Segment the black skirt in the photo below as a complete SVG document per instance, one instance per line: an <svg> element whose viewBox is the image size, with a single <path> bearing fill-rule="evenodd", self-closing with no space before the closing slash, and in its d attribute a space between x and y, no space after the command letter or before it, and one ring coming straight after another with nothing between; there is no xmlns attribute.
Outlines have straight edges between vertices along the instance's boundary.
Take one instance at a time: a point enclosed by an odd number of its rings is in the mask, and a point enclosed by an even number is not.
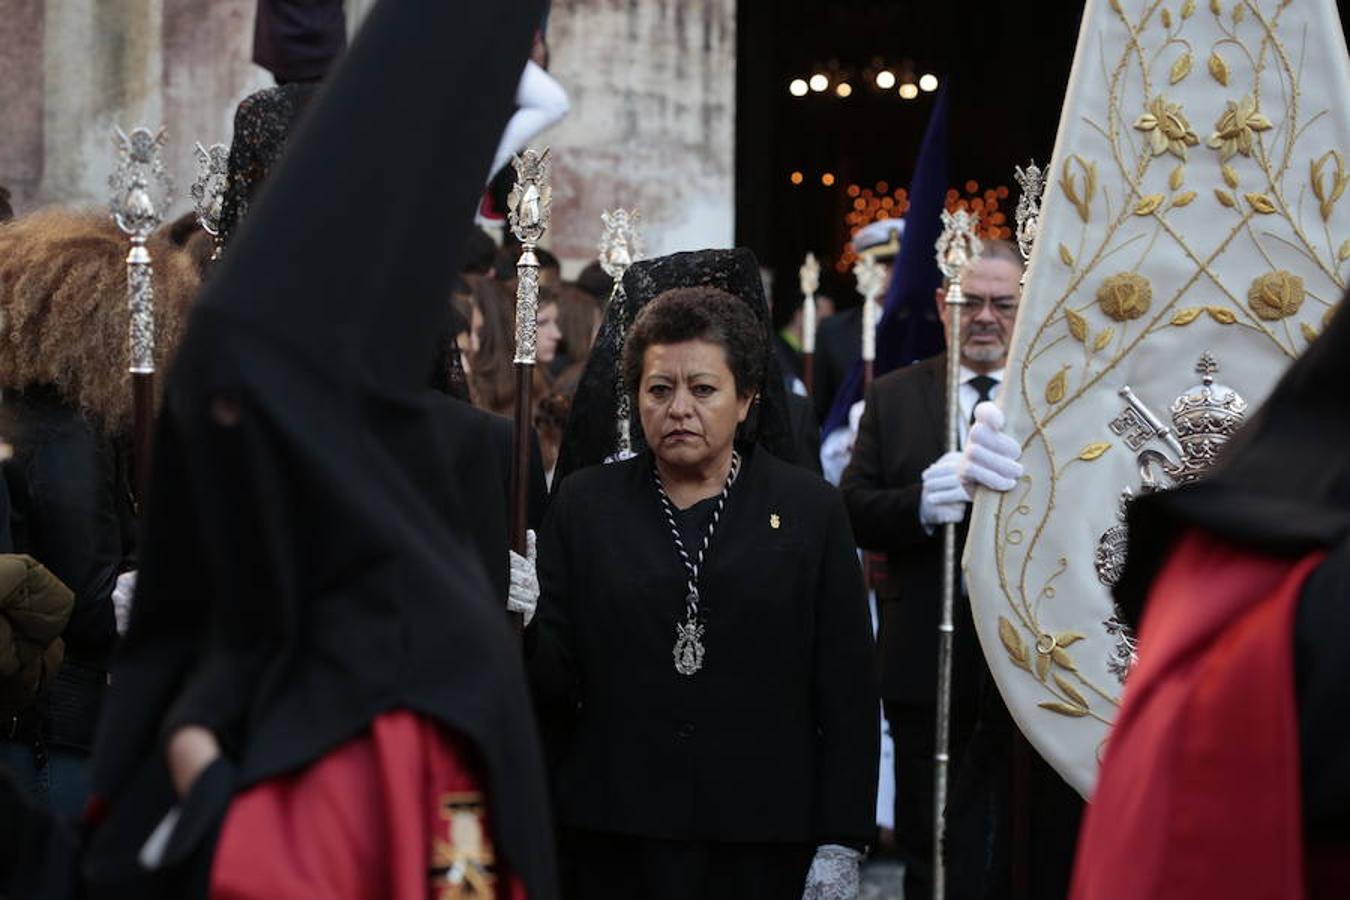
<svg viewBox="0 0 1350 900"><path fill-rule="evenodd" d="M759 843L704 841L673 841L566 828L561 838L560 865L564 900L800 900L816 847L800 843Z"/></svg>

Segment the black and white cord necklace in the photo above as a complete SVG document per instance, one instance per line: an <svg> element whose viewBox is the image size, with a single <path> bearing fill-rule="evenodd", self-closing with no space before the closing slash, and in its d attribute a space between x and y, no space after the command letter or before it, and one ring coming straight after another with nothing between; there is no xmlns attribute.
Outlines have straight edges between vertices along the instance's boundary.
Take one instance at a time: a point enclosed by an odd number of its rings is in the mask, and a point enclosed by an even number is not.
<svg viewBox="0 0 1350 900"><path fill-rule="evenodd" d="M676 523L674 507L668 496L654 462L652 470L654 480L676 548L688 574L685 618L682 623L677 623L677 634L673 652L675 670L681 675L692 676L701 669L705 654L703 642L704 625L699 620L700 609L699 576L706 552L718 525L729 492L739 473L741 462L740 454L733 450L730 471L712 514L709 524L695 558L691 560Z"/></svg>

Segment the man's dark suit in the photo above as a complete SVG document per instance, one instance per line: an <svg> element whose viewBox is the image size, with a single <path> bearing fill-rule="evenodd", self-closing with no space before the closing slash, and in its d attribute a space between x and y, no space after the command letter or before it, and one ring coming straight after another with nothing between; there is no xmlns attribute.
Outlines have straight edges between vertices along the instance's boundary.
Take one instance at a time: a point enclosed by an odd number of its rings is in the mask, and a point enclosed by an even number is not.
<svg viewBox="0 0 1350 900"><path fill-rule="evenodd" d="M942 527L928 531L919 519L923 470L944 454L946 357L945 353L879 377L868 389L852 460L840 483L859 546L886 554L887 578L878 586L882 695L895 744L897 791L897 840L906 859L906 898L920 900L930 895L938 638L942 583ZM953 702L950 753L953 765L946 844L949 898L1024 896L1052 898L1064 896L1081 801L1024 742L990 677L974 629L969 601L962 591L957 600L954 619ZM1024 828L1026 884L1016 888L1011 848L1014 828ZM1014 766L1024 769L1019 782L1030 796L1017 812L1030 812L1014 824ZM963 521L958 530L957 559L961 557L967 527Z"/></svg>
<svg viewBox="0 0 1350 900"><path fill-rule="evenodd" d="M869 387L851 462L840 483L859 546L886 555L886 578L877 587L880 622L879 644L883 700L895 743L897 802L896 836L906 863L906 898L927 897L929 890L932 832L933 757L935 741L938 630L941 601L943 539L941 527L928 532L919 519L922 471L942 456L945 413L945 353L884 375ZM980 660L968 603L961 599L956 610L951 757L957 760L972 729L978 695ZM965 533L964 522L958 534L958 560Z"/></svg>
<svg viewBox="0 0 1350 900"><path fill-rule="evenodd" d="M861 358L861 306L843 310L822 320L817 331L815 354L813 364L813 396L817 418L824 424L836 395L853 367Z"/></svg>

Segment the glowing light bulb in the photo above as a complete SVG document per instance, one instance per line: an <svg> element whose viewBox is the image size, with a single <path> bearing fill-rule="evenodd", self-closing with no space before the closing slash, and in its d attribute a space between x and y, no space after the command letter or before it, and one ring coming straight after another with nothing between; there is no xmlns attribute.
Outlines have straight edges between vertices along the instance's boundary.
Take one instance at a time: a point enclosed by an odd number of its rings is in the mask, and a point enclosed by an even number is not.
<svg viewBox="0 0 1350 900"><path fill-rule="evenodd" d="M919 88L925 92L932 92L936 90L939 83L937 77L929 72L920 77L918 84Z"/></svg>
<svg viewBox="0 0 1350 900"><path fill-rule="evenodd" d="M918 86L911 82L907 82L900 85L898 91L899 95L902 99L909 100L915 99L918 95L919 91Z"/></svg>
<svg viewBox="0 0 1350 900"><path fill-rule="evenodd" d="M815 92L823 92L829 87L829 79L824 73L816 73L811 78L809 82L810 89Z"/></svg>
<svg viewBox="0 0 1350 900"><path fill-rule="evenodd" d="M806 95L809 89L807 81L801 78L796 78L791 81L789 87L790 94L795 97L801 97Z"/></svg>
<svg viewBox="0 0 1350 900"><path fill-rule="evenodd" d="M846 98L850 96L852 92L852 88L850 84L846 82L842 82L836 85L835 91L838 97L842 98Z"/></svg>
<svg viewBox="0 0 1350 900"><path fill-rule="evenodd" d="M881 70L876 76L876 83L877 87L883 90L889 90L895 86L897 80L895 74L889 70Z"/></svg>
<svg viewBox="0 0 1350 900"><path fill-rule="evenodd" d="M821 183L825 186L829 187L835 185L835 174L828 172L824 172L821 177Z"/></svg>
<svg viewBox="0 0 1350 900"><path fill-rule="evenodd" d="M790 175L790 180L792 184L797 185L803 184L804 176L801 171L793 171Z"/></svg>

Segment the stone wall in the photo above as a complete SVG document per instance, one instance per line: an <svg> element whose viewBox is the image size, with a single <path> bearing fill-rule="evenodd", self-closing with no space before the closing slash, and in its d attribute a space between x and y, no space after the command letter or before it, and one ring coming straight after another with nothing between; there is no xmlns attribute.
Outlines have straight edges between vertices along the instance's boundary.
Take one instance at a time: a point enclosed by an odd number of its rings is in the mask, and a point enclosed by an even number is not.
<svg viewBox="0 0 1350 900"><path fill-rule="evenodd" d="M554 230L546 243L576 270L594 255L603 208L634 205L642 211L649 254L730 244L733 233L735 50L735 0L554 0L549 29L553 72L569 91L573 108L568 120L538 141L553 146L555 181ZM243 96L271 82L269 75L250 63L255 0L0 0L0 183L11 188L19 212L50 202L105 202L107 177L114 162L111 128L163 124L168 130L166 160L175 182L174 214L188 209L187 192L194 176L193 143L229 142L234 107ZM351 27L357 27L373 0L346 0Z"/></svg>
<svg viewBox="0 0 1350 900"><path fill-rule="evenodd" d="M601 227L600 214L606 208L635 206L641 211L649 256L680 250L731 246L734 228L735 0L555 0L549 23L552 71L569 91L573 107L569 118L539 142L551 145L555 159L555 229L549 247L567 262L593 258Z"/></svg>

